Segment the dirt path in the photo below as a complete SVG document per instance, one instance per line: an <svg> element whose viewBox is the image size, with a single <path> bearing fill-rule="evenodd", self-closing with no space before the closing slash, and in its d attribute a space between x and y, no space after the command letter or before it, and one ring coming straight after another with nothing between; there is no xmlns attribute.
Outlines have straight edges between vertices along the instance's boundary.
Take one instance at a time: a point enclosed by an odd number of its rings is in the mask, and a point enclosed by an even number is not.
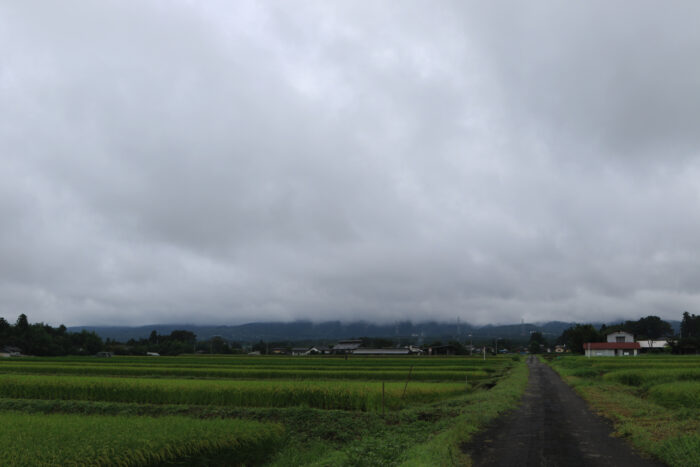
<svg viewBox="0 0 700 467"><path fill-rule="evenodd" d="M494 425L473 439L469 444L464 446L464 451L470 453L475 466L496 466L501 467L524 466L594 466L641 467L663 465L641 458L623 439L609 437L612 430L611 423L589 411L585 403L551 368L531 356L528 360L530 379L520 407L515 411L497 420Z"/></svg>

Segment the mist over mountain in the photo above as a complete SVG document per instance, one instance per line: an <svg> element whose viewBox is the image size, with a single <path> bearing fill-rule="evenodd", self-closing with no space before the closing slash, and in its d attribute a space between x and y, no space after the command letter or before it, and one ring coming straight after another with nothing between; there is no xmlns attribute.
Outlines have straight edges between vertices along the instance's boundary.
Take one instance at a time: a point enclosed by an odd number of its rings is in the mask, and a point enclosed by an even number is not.
<svg viewBox="0 0 700 467"><path fill-rule="evenodd" d="M260 341L334 341L342 339L365 337L423 340L435 339L468 341L471 337L474 341L497 338L516 340L527 340L531 332L539 331L548 339L556 338L567 328L576 324L572 322L552 321L544 323L524 323L480 326L474 326L467 323L433 321L418 323L403 321L390 324L378 324L362 321L349 322L329 321L316 323L309 321L293 321L291 322L261 322L230 326L224 325L160 324L133 327L121 326L78 326L67 328L72 331L79 331L83 329L96 332L100 337L124 342L130 339L146 338L154 330L161 334L167 334L175 330L187 330L195 333L198 340L205 340L215 336L219 336L230 341L251 342ZM677 332L679 326L679 321L669 321ZM604 323L592 323L596 328ZM619 320L604 324L617 324Z"/></svg>

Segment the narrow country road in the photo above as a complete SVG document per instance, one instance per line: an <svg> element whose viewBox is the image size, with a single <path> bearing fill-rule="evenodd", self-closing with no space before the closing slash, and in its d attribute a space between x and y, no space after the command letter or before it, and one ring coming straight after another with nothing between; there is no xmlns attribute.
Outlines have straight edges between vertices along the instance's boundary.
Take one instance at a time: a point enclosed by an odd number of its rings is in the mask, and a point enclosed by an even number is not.
<svg viewBox="0 0 700 467"><path fill-rule="evenodd" d="M527 362L530 372L530 378L520 407L513 412L500 418L489 428L475 437L464 449L472 456L474 466L493 466L502 467L525 466L593 466L639 467L663 465L640 457L624 440L609 436L612 430L610 422L592 413L581 398L548 366L540 362L534 357L530 357Z"/></svg>

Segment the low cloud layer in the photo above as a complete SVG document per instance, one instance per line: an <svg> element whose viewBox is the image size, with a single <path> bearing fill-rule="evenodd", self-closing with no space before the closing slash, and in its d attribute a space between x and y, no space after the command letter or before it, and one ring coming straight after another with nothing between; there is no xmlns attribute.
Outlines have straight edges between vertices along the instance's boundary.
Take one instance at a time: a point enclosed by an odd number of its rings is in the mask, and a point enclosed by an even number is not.
<svg viewBox="0 0 700 467"><path fill-rule="evenodd" d="M477 324L528 321L633 319L650 314L678 320L684 310L700 313L700 61L699 3L660 4L656 2L515 2L505 3L347 2L73 2L40 5L21 1L0 6L0 315L11 321L20 313L53 324L236 323L304 318L378 321L456 319Z"/></svg>

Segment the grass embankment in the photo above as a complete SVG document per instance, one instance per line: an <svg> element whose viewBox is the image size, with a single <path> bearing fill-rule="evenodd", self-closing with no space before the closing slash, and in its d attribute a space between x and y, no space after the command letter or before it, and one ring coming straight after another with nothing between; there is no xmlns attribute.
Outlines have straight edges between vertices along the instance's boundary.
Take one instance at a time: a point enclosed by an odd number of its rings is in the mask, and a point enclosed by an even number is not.
<svg viewBox="0 0 700 467"><path fill-rule="evenodd" d="M90 465L94 466L131 465L154 465L171 462L226 460L227 465L246 464L260 464L266 459L274 446L280 444L283 436L283 429L280 425L243 420L196 420L186 417L166 417L158 418L127 416L87 416L63 414L42 415L13 412L1 412L0 423L5 428L0 431L0 464L4 466L55 465Z"/></svg>
<svg viewBox="0 0 700 467"><path fill-rule="evenodd" d="M688 356L640 356L625 358L602 357L588 359L584 357L563 357L549 362L552 367L589 402L597 412L613 421L616 435L628 438L639 450L672 466L700 466L700 382L695 381L699 371L692 369L700 366L700 358Z"/></svg>

